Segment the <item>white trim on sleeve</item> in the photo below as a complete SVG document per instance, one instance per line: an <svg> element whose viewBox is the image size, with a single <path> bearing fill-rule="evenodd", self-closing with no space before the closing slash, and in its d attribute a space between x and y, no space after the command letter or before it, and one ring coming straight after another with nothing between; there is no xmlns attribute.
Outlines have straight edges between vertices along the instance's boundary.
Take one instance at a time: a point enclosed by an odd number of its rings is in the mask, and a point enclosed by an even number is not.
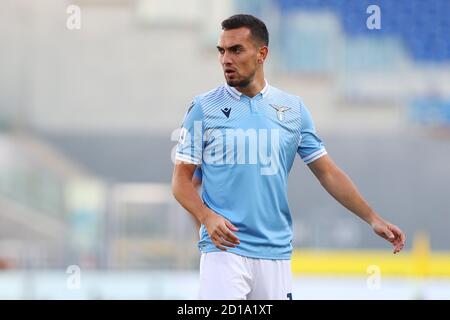
<svg viewBox="0 0 450 320"><path fill-rule="evenodd" d="M325 148L319 149L321 150L316 151L309 155L304 158L303 157L303 161L306 163L304 164L308 164L327 154L327 152Z"/></svg>
<svg viewBox="0 0 450 320"><path fill-rule="evenodd" d="M175 158L177 160L193 164L198 165L199 165L203 162L201 160L197 160L191 157L184 155L185 154L176 153Z"/></svg>

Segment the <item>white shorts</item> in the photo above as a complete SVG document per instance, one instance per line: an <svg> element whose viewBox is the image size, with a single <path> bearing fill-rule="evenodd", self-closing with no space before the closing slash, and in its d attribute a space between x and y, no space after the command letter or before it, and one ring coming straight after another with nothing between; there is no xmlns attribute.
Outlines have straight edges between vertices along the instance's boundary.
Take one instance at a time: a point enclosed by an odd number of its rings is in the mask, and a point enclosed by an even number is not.
<svg viewBox="0 0 450 320"><path fill-rule="evenodd" d="M207 300L287 300L292 299L292 285L291 260L280 260L260 259L250 258L227 252L211 252L201 254L200 265L200 283L199 298Z"/></svg>

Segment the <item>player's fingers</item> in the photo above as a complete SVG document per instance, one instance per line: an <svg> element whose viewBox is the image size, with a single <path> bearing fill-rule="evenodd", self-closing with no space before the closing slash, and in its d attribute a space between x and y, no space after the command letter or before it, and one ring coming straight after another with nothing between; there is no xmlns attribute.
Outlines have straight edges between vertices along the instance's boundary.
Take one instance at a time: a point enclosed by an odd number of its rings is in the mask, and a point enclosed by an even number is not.
<svg viewBox="0 0 450 320"><path fill-rule="evenodd" d="M404 245L404 244L399 237L394 243L394 254L399 252L403 249Z"/></svg>
<svg viewBox="0 0 450 320"><path fill-rule="evenodd" d="M222 251L227 251L227 249L219 244L215 243L215 246Z"/></svg>
<svg viewBox="0 0 450 320"><path fill-rule="evenodd" d="M222 237L221 244L227 247L234 248L237 246L235 244L230 242L223 238Z"/></svg>
<svg viewBox="0 0 450 320"><path fill-rule="evenodd" d="M403 244L400 238L398 236L393 243L396 247L399 247L403 245Z"/></svg>
<svg viewBox="0 0 450 320"><path fill-rule="evenodd" d="M388 227L385 227L385 229L383 231L384 234L391 243L394 239L395 241L395 235L390 231Z"/></svg>
<svg viewBox="0 0 450 320"><path fill-rule="evenodd" d="M393 252L395 255L398 251L399 245L398 246L398 241L392 241L393 247Z"/></svg>
<svg viewBox="0 0 450 320"><path fill-rule="evenodd" d="M405 234L404 234L402 230L400 230L397 226L393 225L394 226L391 226L392 231L395 233L400 240L402 244L404 244L406 240Z"/></svg>
<svg viewBox="0 0 450 320"><path fill-rule="evenodd" d="M222 245L220 241L219 242L219 237L215 236L214 239L212 236L211 239L217 248L218 248L223 251L224 251L228 250L223 246Z"/></svg>
<svg viewBox="0 0 450 320"><path fill-rule="evenodd" d="M226 239L231 242L235 244L240 244L240 241L238 237L231 232L230 231L226 231L225 233L226 235Z"/></svg>
<svg viewBox="0 0 450 320"><path fill-rule="evenodd" d="M398 253L399 252L403 249L403 245L397 245L399 246L395 246L394 249L394 254Z"/></svg>
<svg viewBox="0 0 450 320"><path fill-rule="evenodd" d="M210 235L212 237L222 236L223 233L221 229L222 229L220 224L217 224L213 230L212 231Z"/></svg>
<svg viewBox="0 0 450 320"><path fill-rule="evenodd" d="M227 220L225 220L225 223L227 227L233 231L238 231L239 229L230 222Z"/></svg>
<svg viewBox="0 0 450 320"><path fill-rule="evenodd" d="M395 238L393 240L389 239L388 241L390 241L396 249L397 250L403 246L403 243L400 235L395 233L395 230L393 233Z"/></svg>
<svg viewBox="0 0 450 320"><path fill-rule="evenodd" d="M231 247L235 247L237 243L235 243L228 237L227 236L221 229L219 232L220 242L224 245Z"/></svg>
<svg viewBox="0 0 450 320"><path fill-rule="evenodd" d="M402 248L405 246L405 243L400 239L399 238L398 245L401 249Z"/></svg>
<svg viewBox="0 0 450 320"><path fill-rule="evenodd" d="M228 241L237 244L241 243L240 242L237 236L233 234L230 230L225 227L222 230L221 228L222 236Z"/></svg>

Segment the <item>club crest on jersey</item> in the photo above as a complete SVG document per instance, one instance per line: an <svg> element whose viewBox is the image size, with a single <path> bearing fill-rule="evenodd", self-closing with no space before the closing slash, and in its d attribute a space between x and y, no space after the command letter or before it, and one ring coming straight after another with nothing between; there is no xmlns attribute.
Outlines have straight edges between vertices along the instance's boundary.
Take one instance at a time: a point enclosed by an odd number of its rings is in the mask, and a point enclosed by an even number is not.
<svg viewBox="0 0 450 320"><path fill-rule="evenodd" d="M279 121L283 121L284 119L284 112L285 112L291 109L290 107L280 106L272 104L269 105L276 110Z"/></svg>

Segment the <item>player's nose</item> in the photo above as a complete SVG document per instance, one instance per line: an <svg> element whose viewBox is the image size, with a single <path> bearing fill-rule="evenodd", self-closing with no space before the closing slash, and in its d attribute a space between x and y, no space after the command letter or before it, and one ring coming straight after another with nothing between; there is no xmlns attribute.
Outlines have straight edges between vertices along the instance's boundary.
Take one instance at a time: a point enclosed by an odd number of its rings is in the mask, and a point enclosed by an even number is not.
<svg viewBox="0 0 450 320"><path fill-rule="evenodd" d="M226 51L221 57L221 63L224 67L227 66L231 66L233 62L231 58L230 53L229 55Z"/></svg>

